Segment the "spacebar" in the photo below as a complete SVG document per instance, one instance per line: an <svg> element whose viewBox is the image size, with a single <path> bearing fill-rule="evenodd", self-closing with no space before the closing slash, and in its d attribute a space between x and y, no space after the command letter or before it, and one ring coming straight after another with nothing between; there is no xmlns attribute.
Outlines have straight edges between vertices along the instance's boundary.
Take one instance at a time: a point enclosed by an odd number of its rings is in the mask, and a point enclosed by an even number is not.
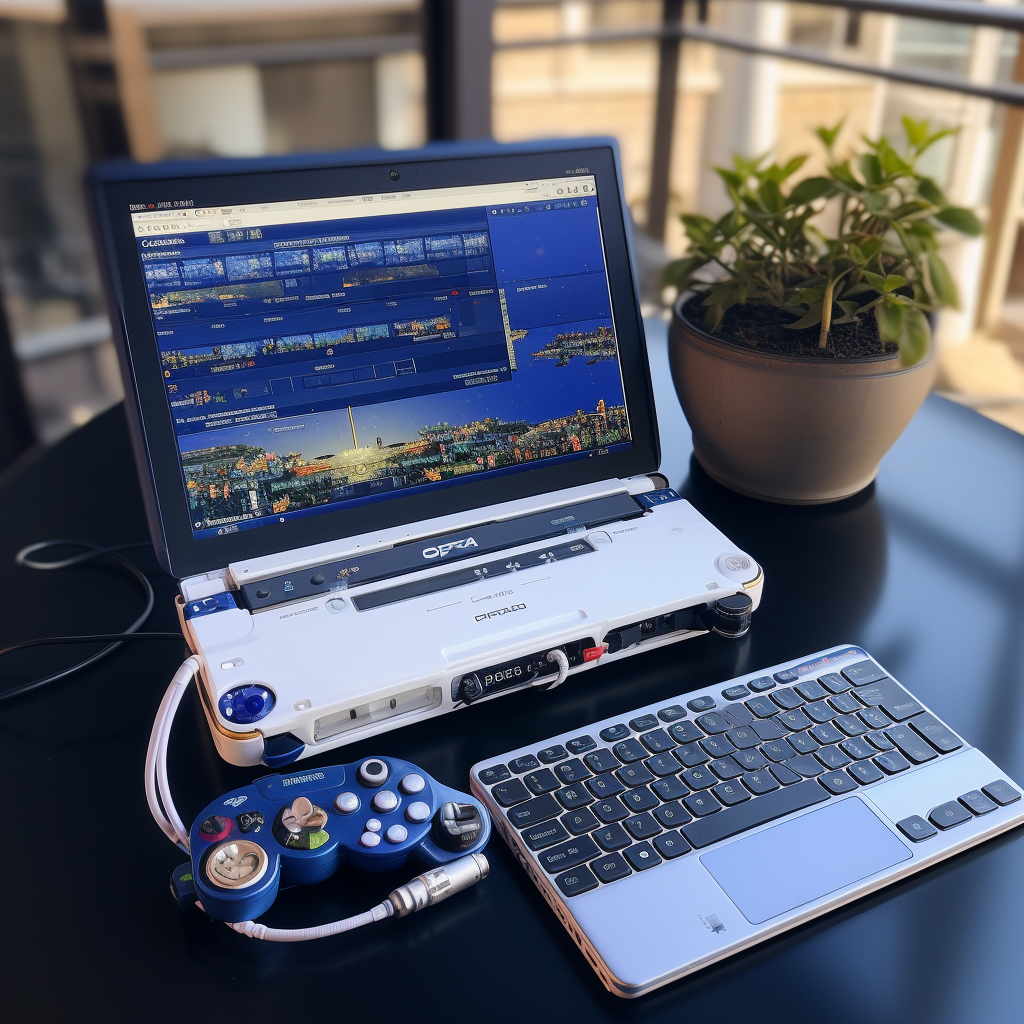
<svg viewBox="0 0 1024 1024"><path fill-rule="evenodd" d="M680 830L695 849L704 847L790 813L828 800L830 795L815 779L808 779L794 785L753 799L749 801L696 820Z"/></svg>

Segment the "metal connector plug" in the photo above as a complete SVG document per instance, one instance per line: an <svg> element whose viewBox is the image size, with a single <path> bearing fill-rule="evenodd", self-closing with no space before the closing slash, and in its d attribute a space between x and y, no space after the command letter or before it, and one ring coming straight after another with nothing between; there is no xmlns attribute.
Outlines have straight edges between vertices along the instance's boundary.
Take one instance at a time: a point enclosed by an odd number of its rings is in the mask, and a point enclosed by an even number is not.
<svg viewBox="0 0 1024 1024"><path fill-rule="evenodd" d="M396 916L403 917L437 903L456 893L467 889L487 877L489 870L488 860L482 854L474 853L458 859L448 864L423 873L392 892L388 898Z"/></svg>

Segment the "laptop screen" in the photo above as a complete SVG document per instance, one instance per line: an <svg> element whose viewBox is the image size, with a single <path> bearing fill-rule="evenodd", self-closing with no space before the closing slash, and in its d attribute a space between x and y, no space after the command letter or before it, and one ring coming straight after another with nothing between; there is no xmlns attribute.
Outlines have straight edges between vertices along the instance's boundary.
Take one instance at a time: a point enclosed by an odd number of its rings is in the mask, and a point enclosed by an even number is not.
<svg viewBox="0 0 1024 1024"><path fill-rule="evenodd" d="M632 446L593 175L208 208L138 209L131 215L195 539L213 537L410 493L449 487L473 478L526 472L540 464L597 458Z"/></svg>

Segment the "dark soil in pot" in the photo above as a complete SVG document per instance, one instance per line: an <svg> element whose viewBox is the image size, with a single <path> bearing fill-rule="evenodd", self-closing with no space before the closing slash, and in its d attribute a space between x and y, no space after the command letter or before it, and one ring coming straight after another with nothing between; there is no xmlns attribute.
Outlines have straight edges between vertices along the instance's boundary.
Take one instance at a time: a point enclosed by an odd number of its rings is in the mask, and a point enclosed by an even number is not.
<svg viewBox="0 0 1024 1024"><path fill-rule="evenodd" d="M712 337L743 349L775 355L821 359L859 359L884 356L889 358L899 350L895 343L887 344L883 352L874 315L870 313L858 321L831 325L825 350L819 347L819 326L795 331L785 325L795 322L792 314L770 307L758 305L735 305L726 311L722 323ZM682 313L695 327L702 328L706 310L701 304L705 296L698 294L691 297L682 307Z"/></svg>

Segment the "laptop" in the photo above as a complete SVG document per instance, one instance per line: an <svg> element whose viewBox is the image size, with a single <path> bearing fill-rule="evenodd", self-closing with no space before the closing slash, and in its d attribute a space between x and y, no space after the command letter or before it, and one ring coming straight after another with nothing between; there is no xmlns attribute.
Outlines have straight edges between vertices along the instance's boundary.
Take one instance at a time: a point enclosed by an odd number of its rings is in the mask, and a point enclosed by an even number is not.
<svg viewBox="0 0 1024 1024"><path fill-rule="evenodd" d="M102 166L91 172L88 187L126 390L126 408L153 541L161 565L179 581L178 610L184 634L201 664L199 690L219 754L232 763L279 766L407 723L457 710L526 687L550 689L613 660L708 631L742 636L761 595L760 565L658 479L659 441L616 145L612 139L522 144L439 145L415 152Z"/></svg>

